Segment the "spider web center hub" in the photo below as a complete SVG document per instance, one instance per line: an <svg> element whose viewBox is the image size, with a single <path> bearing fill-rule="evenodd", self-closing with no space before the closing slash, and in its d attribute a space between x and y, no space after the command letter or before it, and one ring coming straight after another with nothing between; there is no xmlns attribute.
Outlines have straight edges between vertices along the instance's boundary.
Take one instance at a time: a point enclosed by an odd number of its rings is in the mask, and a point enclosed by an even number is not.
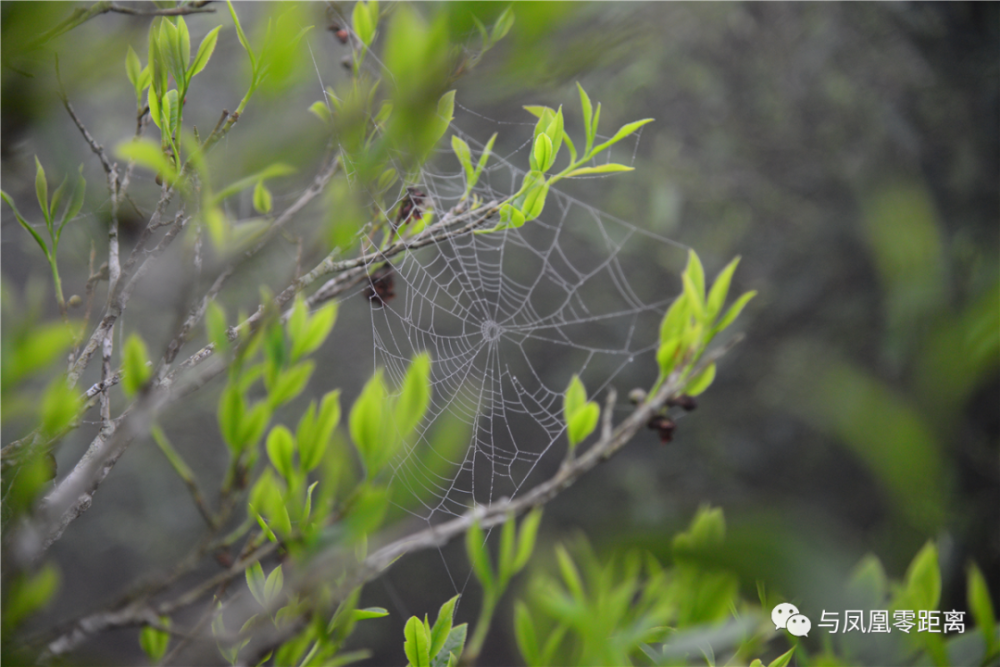
<svg viewBox="0 0 1000 667"><path fill-rule="evenodd" d="M504 332L504 328L494 320L490 319L483 322L481 326L481 331L485 340L490 343L496 342Z"/></svg>

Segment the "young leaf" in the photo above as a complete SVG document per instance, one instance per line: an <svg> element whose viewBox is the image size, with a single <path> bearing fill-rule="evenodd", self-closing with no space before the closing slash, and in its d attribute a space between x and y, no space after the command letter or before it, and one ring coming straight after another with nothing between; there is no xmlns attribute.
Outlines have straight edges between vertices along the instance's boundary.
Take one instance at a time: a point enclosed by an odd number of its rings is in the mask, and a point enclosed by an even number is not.
<svg viewBox="0 0 1000 667"><path fill-rule="evenodd" d="M295 441L290 431L284 425L276 425L269 434L266 443L266 449L273 466L287 480L291 479L294 472L293 456L295 448Z"/></svg>
<svg viewBox="0 0 1000 667"><path fill-rule="evenodd" d="M914 609L925 609L930 610L937 609L941 591L941 579L938 561L938 553L935 544L929 541L924 546L910 564L907 572L906 591L910 602L914 605Z"/></svg>
<svg viewBox="0 0 1000 667"><path fill-rule="evenodd" d="M580 97L586 137L586 144L584 153L589 154L592 148L594 139L594 126L592 125L593 111L591 100L578 81L577 85Z"/></svg>
<svg viewBox="0 0 1000 667"><path fill-rule="evenodd" d="M411 616L404 628L404 651L411 667L430 667L431 660L430 651L430 635L423 623L415 616Z"/></svg>
<svg viewBox="0 0 1000 667"><path fill-rule="evenodd" d="M268 576L265 582L264 589L264 597L269 607L272 606L283 588L283 577L282 566L278 565Z"/></svg>
<svg viewBox="0 0 1000 667"><path fill-rule="evenodd" d="M569 421L567 425L568 438L573 448L588 437L595 429L599 420L600 410L596 403L589 402L575 414Z"/></svg>
<svg viewBox="0 0 1000 667"><path fill-rule="evenodd" d="M76 218L83 206L86 190L86 182L82 174L83 168L81 164L71 199L60 223L57 234L57 239L61 235L61 231L66 223Z"/></svg>
<svg viewBox="0 0 1000 667"><path fill-rule="evenodd" d="M468 187L471 190L477 182L483 171L491 153L495 141L497 137L497 133L494 133L488 141L478 161L475 170L469 180Z"/></svg>
<svg viewBox="0 0 1000 667"><path fill-rule="evenodd" d="M456 595L442 605L439 611L435 622L431 630L431 642L430 655L435 656L441 651L452 629L454 610L460 595Z"/></svg>
<svg viewBox="0 0 1000 667"><path fill-rule="evenodd" d="M456 91L452 90L445 93L439 100L437 110L437 117L436 121L438 125L433 137L435 145L439 139L444 136L448 129L454 116L454 103Z"/></svg>
<svg viewBox="0 0 1000 667"><path fill-rule="evenodd" d="M728 264L723 269L716 278L708 295L706 303L706 321L710 324L714 323L724 304L727 296L732 276L740 260L740 257L736 257Z"/></svg>
<svg viewBox="0 0 1000 667"><path fill-rule="evenodd" d="M360 1L355 3L352 14L352 22L354 30L365 47L370 46L374 38L378 16L378 11L377 2L366 2Z"/></svg>
<svg viewBox="0 0 1000 667"><path fill-rule="evenodd" d="M990 598L990 594L985 578L979 569L973 562L968 566L967 599L972 616L984 637L986 646L985 656L990 657L999 649L995 628L996 622L994 610Z"/></svg>
<svg viewBox="0 0 1000 667"><path fill-rule="evenodd" d="M253 406L245 415L241 423L241 427L237 442L237 448L240 452L247 447L255 444L260 438L265 430L271 414L271 410L265 401L260 401Z"/></svg>
<svg viewBox="0 0 1000 667"><path fill-rule="evenodd" d="M46 564L37 574L30 576L23 574L14 579L9 592L5 592L6 596L3 622L12 627L17 624L24 618L47 604L55 593L59 586L60 578L59 572L53 564Z"/></svg>
<svg viewBox="0 0 1000 667"><path fill-rule="evenodd" d="M383 439L384 427L384 407L386 400L386 393L382 381L382 372L380 369L366 384L351 410L349 417L349 428L351 436L365 465L367 479L372 479L379 471L380 463L383 459L382 451L390 445Z"/></svg>
<svg viewBox="0 0 1000 667"><path fill-rule="evenodd" d="M467 182L471 182L473 175L473 168L471 162L471 151L468 145L462 138L457 135L452 135L451 143L453 151L461 164L466 174Z"/></svg>
<svg viewBox="0 0 1000 667"><path fill-rule="evenodd" d="M504 37L510 30L513 25L515 20L512 5L509 5L496 20L492 29L490 37L490 45L494 44Z"/></svg>
<svg viewBox="0 0 1000 667"><path fill-rule="evenodd" d="M51 229L51 213L49 209L49 205L47 187L47 182L44 170L36 154L35 158L36 168L35 186L37 198L44 217L46 221L46 225Z"/></svg>
<svg viewBox="0 0 1000 667"><path fill-rule="evenodd" d="M552 142L548 135L543 133L536 138L530 162L532 170L540 171L542 172L547 171L554 159Z"/></svg>
<svg viewBox="0 0 1000 667"><path fill-rule="evenodd" d="M186 73L190 60L190 36L189 31L183 16L178 16L176 20L177 22L178 35L179 55L182 66L185 71L185 78L181 81L186 82L191 78Z"/></svg>
<svg viewBox="0 0 1000 667"><path fill-rule="evenodd" d="M793 646L793 647L768 664L768 667L787 667L789 664L797 646Z"/></svg>
<svg viewBox="0 0 1000 667"><path fill-rule="evenodd" d="M62 433L65 428L69 426L83 405L80 395L66 382L65 375L56 378L50 383L43 396L39 408L41 420L41 432L48 436L54 436Z"/></svg>
<svg viewBox="0 0 1000 667"><path fill-rule="evenodd" d="M194 60L191 65L188 75L188 82L206 67L215 49L219 32L222 26L217 26L208 33L202 40L200 44Z"/></svg>
<svg viewBox="0 0 1000 667"><path fill-rule="evenodd" d="M256 562L245 571L245 575L248 586L253 596L262 606L266 606L265 586L266 582L265 576L260 562Z"/></svg>
<svg viewBox="0 0 1000 667"><path fill-rule="evenodd" d="M615 163L609 163L592 167L583 167L570 171L565 177L571 177L587 175L633 171L633 167Z"/></svg>
<svg viewBox="0 0 1000 667"><path fill-rule="evenodd" d="M340 390L336 390L328 393L324 396L317 415L315 408L315 404L311 404L300 420L297 432L300 459L303 470L307 472L317 467L321 461L333 432L340 420L341 412L339 401Z"/></svg>
<svg viewBox="0 0 1000 667"><path fill-rule="evenodd" d="M618 130L614 136L609 140L599 145L593 149L592 154L595 155L603 151L609 147L633 133L646 124L653 121L652 117L627 124ZM596 124L597 114L595 114L595 128Z"/></svg>
<svg viewBox="0 0 1000 667"><path fill-rule="evenodd" d="M319 348L327 338L335 323L338 311L337 302L332 301L314 313L308 321L301 336L292 336L291 358L293 362L306 355L310 354Z"/></svg>
<svg viewBox="0 0 1000 667"><path fill-rule="evenodd" d="M693 397L699 395L709 388L715 378L716 372L716 364L711 364L697 376L689 381L685 388L685 393Z"/></svg>
<svg viewBox="0 0 1000 667"><path fill-rule="evenodd" d="M271 211L273 198L270 192L264 184L263 180L259 180L254 188L253 197L253 205L255 210L259 213L266 214Z"/></svg>
<svg viewBox="0 0 1000 667"><path fill-rule="evenodd" d="M401 393L396 403L394 416L397 428L401 438L406 439L423 418L429 404L430 396L430 380L431 360L429 354L425 352L415 357L411 363L403 382Z"/></svg>
<svg viewBox="0 0 1000 667"><path fill-rule="evenodd" d="M6 192L0 191L0 197L13 211L20 225L29 232L41 249L47 258L50 256L49 250L47 244L41 236L20 214L15 206L11 197Z"/></svg>
<svg viewBox="0 0 1000 667"><path fill-rule="evenodd" d="M585 598L581 579L578 571L572 559L560 543L556 548L557 559L560 571L566 584L567 588L573 597L578 602L583 602Z"/></svg>
<svg viewBox="0 0 1000 667"><path fill-rule="evenodd" d="M53 218L56 216L64 194L67 182L65 176L62 181L53 194L50 203L50 212Z"/></svg>
<svg viewBox="0 0 1000 667"><path fill-rule="evenodd" d="M165 654L169 644L170 634L167 632L151 626L144 626L140 633L140 646L152 663L157 663ZM170 623L170 618L164 616L159 619L162 624L169 627Z"/></svg>
<svg viewBox="0 0 1000 667"><path fill-rule="evenodd" d="M523 213L525 221L534 219L540 216L543 211L549 188L549 184L546 181L531 187L525 194L523 209ZM529 174L536 172L529 172Z"/></svg>
<svg viewBox="0 0 1000 667"><path fill-rule="evenodd" d="M123 142L116 147L116 152L120 157L134 161L138 164L158 174L168 183L173 183L177 177L177 172L173 163L166 158L159 144L153 142L149 140L138 139ZM151 107L151 118L153 112Z"/></svg>
<svg viewBox="0 0 1000 667"><path fill-rule="evenodd" d="M693 250L689 250L688 262L684 272L690 279L695 289L698 299L699 304L705 304L705 279L703 266L697 254Z"/></svg>
<svg viewBox="0 0 1000 667"><path fill-rule="evenodd" d="M539 665L539 648L533 621L528 608L521 600L515 600L515 615L514 622L515 638L519 649L527 665Z"/></svg>
<svg viewBox="0 0 1000 667"><path fill-rule="evenodd" d="M442 648L432 660L431 667L458 667L459 661L459 657L463 654L466 639L467 629L467 624L461 624L452 628L447 637Z"/></svg>
<svg viewBox="0 0 1000 667"><path fill-rule="evenodd" d="M148 354L145 344L138 334L134 333L129 336L124 347L122 364L123 376L121 382L123 390L127 397L131 397L145 385L152 373L152 368L147 366Z"/></svg>
<svg viewBox="0 0 1000 667"><path fill-rule="evenodd" d="M214 344L216 352L223 352L229 349L230 345L227 333L228 328L226 322L226 317L224 309L220 306L218 302L213 300L209 302L205 314L205 323L207 336L209 341Z"/></svg>
<svg viewBox="0 0 1000 667"><path fill-rule="evenodd" d="M580 410L587 402L586 390L578 376L574 374L564 395L564 418L568 421L570 417Z"/></svg>
<svg viewBox="0 0 1000 667"><path fill-rule="evenodd" d="M237 35L240 42L248 54L251 62L251 69L256 75L257 69L257 61L255 55L243 30L231 0L227 0L227 5L237 31Z"/></svg>
<svg viewBox="0 0 1000 667"><path fill-rule="evenodd" d="M526 565L533 551L539 526L542 516L542 508L536 507L522 520L517 543L517 552L513 562L513 572L517 573Z"/></svg>
<svg viewBox="0 0 1000 667"><path fill-rule="evenodd" d="M494 578L490 558L485 546L485 537L479 524L475 521L466 533L466 548L468 557L476 575L487 594L494 590Z"/></svg>
<svg viewBox="0 0 1000 667"><path fill-rule="evenodd" d="M738 316L742 311L745 306L757 293L756 291L751 291L742 295L729 309L723 318L713 327L713 332L720 332L727 328Z"/></svg>
<svg viewBox="0 0 1000 667"><path fill-rule="evenodd" d="M126 70L129 80L132 84L136 95L137 104L141 106L142 98L142 93L144 89L141 85L143 81L142 73L143 69L137 55L130 45L126 57Z"/></svg>
<svg viewBox="0 0 1000 667"><path fill-rule="evenodd" d="M275 407L286 403L301 394L309 380L315 367L315 362L311 360L305 360L286 370L279 373L275 381L268 387L269 399L270 404Z"/></svg>

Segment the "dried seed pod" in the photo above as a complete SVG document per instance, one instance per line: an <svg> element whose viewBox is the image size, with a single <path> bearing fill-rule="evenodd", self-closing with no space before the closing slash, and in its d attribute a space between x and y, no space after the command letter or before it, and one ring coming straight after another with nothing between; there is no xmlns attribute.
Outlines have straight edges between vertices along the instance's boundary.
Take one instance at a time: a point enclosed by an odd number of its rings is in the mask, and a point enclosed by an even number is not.
<svg viewBox="0 0 1000 667"><path fill-rule="evenodd" d="M681 394L667 400L666 405L669 407L679 407L689 412L695 410L697 407L697 402L695 398L686 394Z"/></svg>
<svg viewBox="0 0 1000 667"><path fill-rule="evenodd" d="M666 444L672 440L673 434L677 424L672 420L665 416L659 415L653 415L647 424L648 429L657 431L662 444Z"/></svg>
<svg viewBox="0 0 1000 667"><path fill-rule="evenodd" d="M393 275L393 268L387 264L374 271L369 277L369 283L364 292L365 297L371 302L372 307L379 308L383 307L388 302L395 297Z"/></svg>

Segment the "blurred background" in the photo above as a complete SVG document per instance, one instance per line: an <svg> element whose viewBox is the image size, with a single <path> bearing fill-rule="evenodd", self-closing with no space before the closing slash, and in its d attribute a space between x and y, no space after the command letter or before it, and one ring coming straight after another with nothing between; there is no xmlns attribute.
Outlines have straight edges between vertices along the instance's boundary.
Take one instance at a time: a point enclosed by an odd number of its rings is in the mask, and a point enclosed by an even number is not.
<svg viewBox="0 0 1000 667"><path fill-rule="evenodd" d="M747 336L720 364L718 379L665 447L650 430L547 506L537 553L581 532L600 550L637 544L668 560L670 540L704 503L723 508L730 528L723 560L740 574L748 596L759 579L810 609L833 608L850 570L865 553L875 553L897 579L926 539L937 539L942 552L943 609L965 609L964 568L971 559L981 566L997 601L1000 583L1000 9L996 3L900 4L516 3L514 29L475 69L457 80L456 126L482 143L499 130L497 152L523 167L532 123L522 104L566 105L571 134L578 116L577 80L602 107L603 133L638 118L654 117L634 147L633 174L565 186L566 191L604 212L698 250L711 277L735 255L743 256L731 292L759 291L735 326ZM67 94L93 135L107 147L132 136L136 99L125 76L124 57L128 43L145 59L147 18L100 16L38 50L25 50L31 39L70 14L76 4L3 2L2 181L28 219L39 218L32 204L35 154L53 179L83 164L88 183L87 215L69 228L59 251L67 297L82 290L92 241L103 249L108 209L102 171L56 98L53 52L58 52ZM149 442L134 444L86 513L53 548L65 585L43 624L92 609L142 574L166 566L198 541L201 522L182 485ZM291 202L310 179L323 149L307 107L348 75L339 61L349 52L328 29L330 7L311 2L294 8L299 23L314 25L289 72L262 93L212 157L215 178L225 184L279 159L296 166L299 174L274 182L275 208ZM458 590L466 593L458 620L474 620L478 596L458 544L406 558L365 589L361 604L385 606L391 617L359 626L353 643L376 650L368 664L403 664L402 627L409 615L430 613ZM215 15L187 17L194 44L217 22L225 24L212 63L192 85L184 115L207 134L223 108L234 109L246 87L247 65L223 5ZM344 303L332 344L319 351L314 396L341 386L348 406L372 368L369 304L358 297ZM161 419L171 438L205 481L226 464L213 409L221 386L211 386ZM145 280L124 319L157 350L166 343L189 286L179 254ZM56 317L47 268L33 242L4 207L0 235L3 282L22 308L46 302L45 315ZM298 248L285 241L225 293L228 313L255 306L259 281L279 288L292 276ZM654 245L631 263L666 295L678 292L685 254ZM486 643L480 665L517 665L509 602L519 592L516 581ZM119 631L86 648L97 662L131 664L140 658L134 631ZM62 474L77 460L98 427L90 423L64 442L56 456ZM503 9L488 3L418 4L423 14L476 12L485 22ZM266 19L283 8L254 3L236 5L248 34L261 35ZM330 225L329 203L312 207L298 224L304 237ZM639 368L613 380L620 393L656 379ZM157 189L148 173L133 185L133 197L151 202ZM28 427L5 415L4 445ZM251 215L250 192L228 212L235 218ZM142 227L138 217L123 222L126 245ZM304 249L304 267L328 251L319 244ZM431 167L453 173L455 158L443 153ZM542 372L564 372L557 357L541 363Z"/></svg>

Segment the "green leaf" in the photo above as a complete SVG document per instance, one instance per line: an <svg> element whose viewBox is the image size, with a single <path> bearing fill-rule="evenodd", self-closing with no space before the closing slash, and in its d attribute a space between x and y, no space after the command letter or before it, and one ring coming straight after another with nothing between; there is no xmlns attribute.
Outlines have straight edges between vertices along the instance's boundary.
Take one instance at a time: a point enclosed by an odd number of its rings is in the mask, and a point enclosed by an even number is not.
<svg viewBox="0 0 1000 667"><path fill-rule="evenodd" d="M558 544L555 550L560 571L566 584L567 588L573 597L578 602L583 602L585 599L582 582L578 571L572 559L562 544Z"/></svg>
<svg viewBox="0 0 1000 667"><path fill-rule="evenodd" d="M468 183L467 187L471 190L478 181L486 165L490 155L491 155L494 143L497 137L497 133L494 133L488 141L481 154L475 169Z"/></svg>
<svg viewBox="0 0 1000 667"><path fill-rule="evenodd" d="M208 33L202 40L190 69L188 76L189 81L206 67L215 49L219 32L222 26L217 26Z"/></svg>
<svg viewBox="0 0 1000 667"><path fill-rule="evenodd" d="M705 302L705 278L703 266L697 254L693 250L689 250L687 266L684 271L684 275L688 276L693 286L698 297L698 304L703 305Z"/></svg>
<svg viewBox="0 0 1000 667"><path fill-rule="evenodd" d="M538 530L542 516L542 511L541 507L535 507L523 520L520 529L518 538L516 555L513 562L513 573L519 572L527 563L532 553L534 548Z"/></svg>
<svg viewBox="0 0 1000 667"><path fill-rule="evenodd" d="M543 180L545 178L539 174L538 179L541 183L536 183L527 190L524 196L523 212L525 221L532 220L540 216L543 210L549 189L549 184ZM529 172L530 175L538 172Z"/></svg>
<svg viewBox="0 0 1000 667"><path fill-rule="evenodd" d="M453 627L447 637L443 646L436 656L432 660L431 667L457 667L460 656L463 654L466 639L467 629L467 624L462 624L458 626Z"/></svg>
<svg viewBox="0 0 1000 667"><path fill-rule="evenodd" d="M475 573L486 593L490 594L494 589L494 577L489 555L485 546L485 538L482 530L477 521L473 523L466 533L466 549L468 557Z"/></svg>
<svg viewBox="0 0 1000 667"><path fill-rule="evenodd" d="M78 391L71 387L64 376L59 376L51 382L43 396L40 404L41 432L51 437L60 434L67 428L83 406L83 402Z"/></svg>
<svg viewBox="0 0 1000 667"><path fill-rule="evenodd" d="M17 220L22 227L28 231L42 250L47 259L50 254L47 245L41 236L20 214L16 208L11 197L6 192L0 191L0 196L3 200L13 211Z"/></svg>
<svg viewBox="0 0 1000 667"><path fill-rule="evenodd" d="M595 155L603 151L609 147L633 133L643 126L653 121L652 117L627 124L618 130L611 139L595 147L590 155ZM595 114L595 130L597 117Z"/></svg>
<svg viewBox="0 0 1000 667"><path fill-rule="evenodd" d="M517 645L527 665L539 665L539 648L534 623L527 605L520 600L515 600L514 628Z"/></svg>
<svg viewBox="0 0 1000 667"><path fill-rule="evenodd" d="M368 535L379 529L382 523L389 505L390 497L389 491L386 487L363 484L350 511L344 521L344 531L350 544L366 541Z"/></svg>
<svg viewBox="0 0 1000 667"><path fill-rule="evenodd" d="M462 138L457 135L452 135L451 143L453 151L458 159L464 170L467 178L467 183L471 183L473 176L473 167L471 161L471 151L468 145Z"/></svg>
<svg viewBox="0 0 1000 667"><path fill-rule="evenodd" d="M383 452L390 444L383 439L384 427L384 408L386 400L386 393L382 380L381 368L366 384L351 410L349 417L349 428L351 436L365 466L367 479L372 479L378 472L385 459Z"/></svg>
<svg viewBox="0 0 1000 667"><path fill-rule="evenodd" d="M145 385L154 370L149 366L147 366L148 354L145 343L138 334L132 333L124 345L122 365L123 375L121 382L122 388L126 396L130 398Z"/></svg>
<svg viewBox="0 0 1000 667"><path fill-rule="evenodd" d="M377 607L371 607L369 608L353 610L352 614L355 621L386 617L390 614L385 608Z"/></svg>
<svg viewBox="0 0 1000 667"><path fill-rule="evenodd" d="M714 326L713 331L715 333L725 330L738 316L746 305L758 293L755 291L751 291L742 295L729 309L723 318Z"/></svg>
<svg viewBox="0 0 1000 667"><path fill-rule="evenodd" d="M250 46L247 38L243 30L231 0L227 0L227 5L236 28L239 41L246 51L250 59L252 71L256 74L257 70L257 61L253 51Z"/></svg>
<svg viewBox="0 0 1000 667"><path fill-rule="evenodd" d="M262 435L270 418L271 410L265 401L260 401L253 406L242 420L238 443L239 452L249 446L256 444Z"/></svg>
<svg viewBox="0 0 1000 667"><path fill-rule="evenodd" d="M404 628L404 651L411 667L430 667L430 635L422 621L415 616L409 619Z"/></svg>
<svg viewBox="0 0 1000 667"><path fill-rule="evenodd" d="M144 626L140 633L140 646L152 663L157 663L165 654L169 644L170 634L167 632L151 626ZM164 616L159 618L162 625L170 627L170 618Z"/></svg>
<svg viewBox="0 0 1000 667"><path fill-rule="evenodd" d="M675 369L680 360L679 354L681 341L677 338L675 338L662 343L657 350L657 360L660 370L661 375L664 377L669 376L671 372Z"/></svg>
<svg viewBox="0 0 1000 667"><path fill-rule="evenodd" d="M685 393L692 397L697 396L707 390L714 380L716 375L716 364L711 364L697 376L689 380L685 388Z"/></svg>
<svg viewBox="0 0 1000 667"><path fill-rule="evenodd" d="M154 123L159 129L163 130L162 123L162 114L160 100L162 96L156 93L153 87L149 87L147 98L147 103L149 110L149 116Z"/></svg>
<svg viewBox="0 0 1000 667"><path fill-rule="evenodd" d="M456 91L452 90L445 93L439 100L437 108L437 117L435 121L437 124L437 128L433 135L433 144L436 144L439 139L444 136L448 129L454 116L454 103Z"/></svg>
<svg viewBox="0 0 1000 667"><path fill-rule="evenodd" d="M596 403L587 402L585 389L578 376L574 374L564 396L564 415L567 425L567 433L571 449L573 448L593 432L596 427L600 412Z"/></svg>
<svg viewBox="0 0 1000 667"><path fill-rule="evenodd" d="M317 417L313 418L315 411L314 402L300 420L297 432L300 459L303 470L309 472L319 465L325 453L334 429L340 421L341 411L339 400L340 391L336 390L328 393L323 397Z"/></svg>
<svg viewBox="0 0 1000 667"><path fill-rule="evenodd" d="M186 83L186 81L190 80L190 76L186 75L186 71L190 62L190 36L189 31L183 16L179 16L176 18L179 38L178 42L179 46L179 55L182 66L185 72L185 78L180 80Z"/></svg>
<svg viewBox="0 0 1000 667"><path fill-rule="evenodd" d="M265 180L290 174L295 172L295 168L283 163L275 163L259 171L235 182L217 192L211 200L213 204L218 203L227 198L252 186L256 186L260 182Z"/></svg>
<svg viewBox="0 0 1000 667"><path fill-rule="evenodd" d="M268 387L269 401L271 405L275 407L286 403L301 394L304 390L310 378L315 367L315 362L311 360L305 360L286 370L279 373L275 382Z"/></svg>
<svg viewBox="0 0 1000 667"><path fill-rule="evenodd" d="M136 52L129 45L126 58L126 70L128 78L135 90L137 98L137 102L141 102L142 89L139 89L142 67Z"/></svg>
<svg viewBox="0 0 1000 667"><path fill-rule="evenodd" d="M224 309L214 300L208 303L205 314L205 323L208 340L215 345L216 352L222 352L227 351L230 347L230 342L227 334L228 328Z"/></svg>
<svg viewBox="0 0 1000 667"><path fill-rule="evenodd" d="M266 606L266 600L265 591L266 579L260 562L256 562L245 570L245 575L248 586L253 596L261 606Z"/></svg>
<svg viewBox="0 0 1000 667"><path fill-rule="evenodd" d="M328 124L332 122L332 115L327 105L322 101L315 101L308 109L308 111L314 114L322 121Z"/></svg>
<svg viewBox="0 0 1000 667"><path fill-rule="evenodd" d="M394 413L395 421L400 437L406 440L423 418L426 412L430 399L430 380L431 360L428 353L424 352L415 357L411 363L403 382L401 393L396 403Z"/></svg>
<svg viewBox="0 0 1000 667"><path fill-rule="evenodd" d="M550 168L555 161L561 147L562 142L565 135L564 126L564 118L561 104L544 132L549 138L552 143ZM542 170L544 172L547 168Z"/></svg>
<svg viewBox="0 0 1000 667"><path fill-rule="evenodd" d="M234 453L241 451L240 432L246 409L245 401L242 394L237 386L230 384L224 388L219 400L217 417L223 439Z"/></svg>
<svg viewBox="0 0 1000 667"><path fill-rule="evenodd" d="M599 419L600 410L596 403L589 402L571 418L567 425L568 436L572 447L575 446L588 437L595 429Z"/></svg>
<svg viewBox="0 0 1000 667"><path fill-rule="evenodd" d="M602 165L591 167L584 167L573 170L566 175L567 178L571 177L607 173L613 173L633 171L633 167L615 163L607 163Z"/></svg>
<svg viewBox="0 0 1000 667"><path fill-rule="evenodd" d="M514 515L509 515L502 525L501 532L500 546L498 554L497 572L499 583L498 589L504 590L514 573L512 569L516 544L515 541L515 527L516 521Z"/></svg>
<svg viewBox="0 0 1000 667"><path fill-rule="evenodd" d="M789 664L794 653L797 647L793 646L792 648L769 663L768 667L785 667Z"/></svg>
<svg viewBox="0 0 1000 667"><path fill-rule="evenodd" d="M264 596L268 607L271 607L275 602L283 587L283 577L282 566L278 565L267 577L264 587Z"/></svg>
<svg viewBox="0 0 1000 667"><path fill-rule="evenodd" d="M704 321L704 296L703 292L699 292L698 287L690 274L686 271L682 276L682 281L684 292L689 310L692 317L695 321L700 323Z"/></svg>
<svg viewBox="0 0 1000 667"><path fill-rule="evenodd" d="M292 336L291 358L293 362L306 355L310 354L319 348L324 342L335 324L338 311L337 301L332 301L317 311L308 320L301 334Z"/></svg>
<svg viewBox="0 0 1000 667"><path fill-rule="evenodd" d="M81 164L77 179L70 202L61 220L57 234L57 239L61 234L61 230L66 223L76 218L83 206L86 190L86 181L82 174L83 168Z"/></svg>
<svg viewBox="0 0 1000 667"><path fill-rule="evenodd" d="M972 617L984 638L986 647L985 653L987 657L993 656L999 649L995 627L996 620L988 586L982 573L974 563L970 563L968 570L968 585L967 598Z"/></svg>
<svg viewBox="0 0 1000 667"><path fill-rule="evenodd" d="M374 38L378 17L378 11L377 2L364 2L360 1L355 3L352 15L352 22L354 30L363 44L367 47L370 46Z"/></svg>
<svg viewBox="0 0 1000 667"><path fill-rule="evenodd" d="M262 180L257 182L253 194L253 205L255 210L259 213L266 214L271 211L273 198L270 192Z"/></svg>
<svg viewBox="0 0 1000 667"><path fill-rule="evenodd" d="M916 609L932 610L937 609L941 591L941 581L937 550L934 542L928 541L913 560L908 568L906 583L906 592L909 599Z"/></svg>
<svg viewBox="0 0 1000 667"><path fill-rule="evenodd" d="M590 154L593 145L594 137L594 131L595 127L592 123L593 115L593 107L588 95L578 81L577 85L580 97L586 138L585 154Z"/></svg>
<svg viewBox="0 0 1000 667"><path fill-rule="evenodd" d="M740 261L740 257L736 257L728 264L723 269L716 278L708 295L706 305L706 322L710 325L714 323L726 300L732 276Z"/></svg>
<svg viewBox="0 0 1000 667"><path fill-rule="evenodd" d="M49 207L47 182L45 172L36 155L35 158L36 167L35 188L38 201L47 225L51 229L51 212Z"/></svg>
<svg viewBox="0 0 1000 667"><path fill-rule="evenodd" d="M509 5L496 20L493 26L490 37L490 43L494 44L504 37L510 30L514 24L515 18L512 5Z"/></svg>
<svg viewBox="0 0 1000 667"><path fill-rule="evenodd" d="M177 180L177 172L174 165L164 154L159 144L149 140L138 139L119 143L114 152L120 157L131 160L159 175L170 185ZM155 119L152 108L150 114Z"/></svg>
<svg viewBox="0 0 1000 667"><path fill-rule="evenodd" d="M530 162L532 170L544 172L548 170L555 158L553 154L553 145L551 140L548 135L543 133L536 138Z"/></svg>
<svg viewBox="0 0 1000 667"><path fill-rule="evenodd" d="M46 564L42 569L32 576L22 574L15 579L6 595L3 620L5 628L14 626L30 614L46 605L52 598L59 586L60 580L59 572L53 564Z"/></svg>
<svg viewBox="0 0 1000 667"><path fill-rule="evenodd" d="M295 441L290 431L284 425L276 425L269 434L266 443L266 449L273 466L286 480L290 480L295 471L294 469L293 456L295 448Z"/></svg>
<svg viewBox="0 0 1000 667"><path fill-rule="evenodd" d="M444 603L439 610L436 620L430 632L431 642L430 655L435 656L442 650L452 628L454 610L458 600L462 596L459 594Z"/></svg>

